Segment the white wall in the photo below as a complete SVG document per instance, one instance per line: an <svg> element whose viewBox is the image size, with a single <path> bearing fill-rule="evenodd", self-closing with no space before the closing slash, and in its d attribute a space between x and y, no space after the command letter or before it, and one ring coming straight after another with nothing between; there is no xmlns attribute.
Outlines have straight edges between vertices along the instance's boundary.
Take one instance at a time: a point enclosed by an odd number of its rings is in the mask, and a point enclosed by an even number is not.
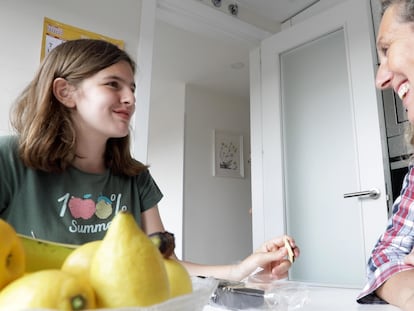
<svg viewBox="0 0 414 311"><path fill-rule="evenodd" d="M216 93L199 87L171 80L153 79L152 83L148 155L148 162L152 174L165 196L158 205L166 230L174 233L176 240L176 254L180 258L200 263L215 264L237 262L252 252L252 228L249 210L251 206L249 150L250 146L249 131L249 101L229 95ZM213 138L214 128L238 132L244 134L244 152L245 178L241 179L212 177L213 157Z"/></svg>
<svg viewBox="0 0 414 311"><path fill-rule="evenodd" d="M188 124L202 125L207 123L212 129L217 128L232 130L242 129L246 136L245 146L247 151L249 146L249 100L247 95L244 99L207 90L192 91L195 87L187 84L187 80L206 82L205 67L209 71L226 78L226 86L231 85L228 81L243 75L249 76L247 70L235 70L230 74L223 68L238 60L243 59L243 52L248 57L248 47L239 44L202 35L157 20L155 28L149 131L148 158L151 172L164 194L164 198L159 204L161 215L166 229L174 233L176 238L176 254L181 258L205 263L226 262L233 262L251 251L251 228L249 211L250 205L250 183L249 166L246 167L246 180L227 180L223 178L212 178L212 148L210 137L204 138L205 133L212 136L212 131L191 127L187 128ZM214 228L204 225L204 217L200 218L199 209L204 207L211 196L216 197L222 210L220 214L210 215L216 222ZM199 253L200 242L204 249L201 257L193 257L192 253ZM232 93L233 88L220 86L226 90L226 94ZM213 243L207 239L217 236L221 237ZM193 155L197 151L204 152L203 156ZM187 169L190 162L197 170ZM239 112L230 115L227 110L234 110ZM197 168L205 168L200 174ZM197 203L187 204L184 200ZM196 192L192 190L199 185ZM203 137L193 135L197 133Z"/></svg>
<svg viewBox="0 0 414 311"><path fill-rule="evenodd" d="M136 58L139 38L139 32L141 5L142 0L125 0L118 2L114 5L113 1L105 0L73 0L69 1L59 0L38 0L34 1L18 0L0 0L0 31L2 42L2 48L0 52L0 93L2 97L0 120L0 134L9 132L9 117L8 112L12 102L25 85L30 81L39 64L44 17L48 17L57 21L125 41L125 49L130 53L132 57Z"/></svg>
<svg viewBox="0 0 414 311"><path fill-rule="evenodd" d="M210 264L219 264L237 262L252 252L252 235L251 216L249 211L251 207L250 174L250 165L248 161L250 151L249 122L249 101L224 94L220 94L195 86L187 85L186 89L185 108L186 117L185 126L184 195L184 259L192 261ZM213 176L213 137L214 129L226 130L234 132L239 132L244 135L244 154L245 178L230 178Z"/></svg>
<svg viewBox="0 0 414 311"><path fill-rule="evenodd" d="M185 85L180 82L160 80L152 80L151 104L149 124L148 155L148 163L150 166L150 171L164 195L164 197L159 204L159 208L165 229L175 234L176 246L175 253L180 259L182 256L183 234L182 235L183 221L183 186L184 154L184 119L185 97Z"/></svg>

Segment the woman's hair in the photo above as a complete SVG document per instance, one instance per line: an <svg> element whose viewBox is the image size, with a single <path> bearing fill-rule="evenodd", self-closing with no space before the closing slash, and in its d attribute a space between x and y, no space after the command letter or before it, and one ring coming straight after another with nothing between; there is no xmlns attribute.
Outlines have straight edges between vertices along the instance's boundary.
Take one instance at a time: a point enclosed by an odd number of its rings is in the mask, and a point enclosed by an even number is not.
<svg viewBox="0 0 414 311"><path fill-rule="evenodd" d="M57 100L53 93L53 81L57 78L63 78L76 87L84 80L104 69L121 61L126 61L135 73L135 63L126 52L120 49L115 45L102 40L84 39L67 41L57 46L45 57L33 79L16 100L11 113L11 123L19 137L19 155L26 166L48 172L63 172L72 164L76 156L76 143L77 139L75 129L71 115L71 110ZM107 142L106 151L104 157L106 166L115 174L133 176L147 167L132 158L130 148L130 133L124 138L110 138Z"/></svg>
<svg viewBox="0 0 414 311"><path fill-rule="evenodd" d="M391 6L392 5L398 5L399 7L399 15L401 19L400 21L403 22L414 22L414 0L381 0L381 16L383 15L387 8Z"/></svg>

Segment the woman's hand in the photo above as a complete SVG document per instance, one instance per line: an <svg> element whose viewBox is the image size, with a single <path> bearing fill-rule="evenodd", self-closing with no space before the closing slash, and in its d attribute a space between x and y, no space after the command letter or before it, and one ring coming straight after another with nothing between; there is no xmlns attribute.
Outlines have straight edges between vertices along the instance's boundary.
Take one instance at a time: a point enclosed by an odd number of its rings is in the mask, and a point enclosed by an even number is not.
<svg viewBox="0 0 414 311"><path fill-rule="evenodd" d="M234 272L234 279L241 280L248 276L259 268L264 270L259 274L263 274L273 279L280 279L288 277L288 271L291 266L291 262L287 259L288 252L285 246L284 238L286 238L289 242L293 251L295 258L299 256L300 252L299 248L296 245L294 239L288 236L282 236L267 241L262 246L249 256L239 263Z"/></svg>

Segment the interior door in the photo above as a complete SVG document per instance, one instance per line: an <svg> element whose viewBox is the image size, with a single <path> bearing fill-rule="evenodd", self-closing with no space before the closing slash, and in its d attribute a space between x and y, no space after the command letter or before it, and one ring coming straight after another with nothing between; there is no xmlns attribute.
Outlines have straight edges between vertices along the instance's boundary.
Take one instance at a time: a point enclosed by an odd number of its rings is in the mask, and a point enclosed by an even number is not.
<svg viewBox="0 0 414 311"><path fill-rule="evenodd" d="M383 147L381 142L380 109L374 84L375 71L373 41L369 2L364 0L349 0L333 8L281 32L263 41L260 48L251 53L251 108L253 235L255 247L264 240L285 233L292 235L301 249L301 255L291 269L290 279L315 283L353 287L361 287L365 281L365 268L368 256L380 234L385 229L387 218L387 199L384 176ZM372 189L379 192L379 196L370 195ZM357 196L347 194L357 192Z"/></svg>

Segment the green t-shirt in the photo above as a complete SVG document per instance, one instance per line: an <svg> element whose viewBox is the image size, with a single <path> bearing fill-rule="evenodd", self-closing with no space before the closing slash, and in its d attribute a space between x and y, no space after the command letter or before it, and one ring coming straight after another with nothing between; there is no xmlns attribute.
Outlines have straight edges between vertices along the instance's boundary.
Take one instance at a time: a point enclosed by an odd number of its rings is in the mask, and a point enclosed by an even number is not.
<svg viewBox="0 0 414 311"><path fill-rule="evenodd" d="M132 177L112 175L109 170L103 174L89 174L72 167L63 173L55 174L27 168L22 162L17 153L17 138L13 136L0 137L0 217L12 225L19 233L62 243L77 244L82 244L93 240L102 239L115 214L121 210L128 210L135 216L137 223L141 225L141 213L156 205L162 199L162 194L147 169L136 176Z"/></svg>

